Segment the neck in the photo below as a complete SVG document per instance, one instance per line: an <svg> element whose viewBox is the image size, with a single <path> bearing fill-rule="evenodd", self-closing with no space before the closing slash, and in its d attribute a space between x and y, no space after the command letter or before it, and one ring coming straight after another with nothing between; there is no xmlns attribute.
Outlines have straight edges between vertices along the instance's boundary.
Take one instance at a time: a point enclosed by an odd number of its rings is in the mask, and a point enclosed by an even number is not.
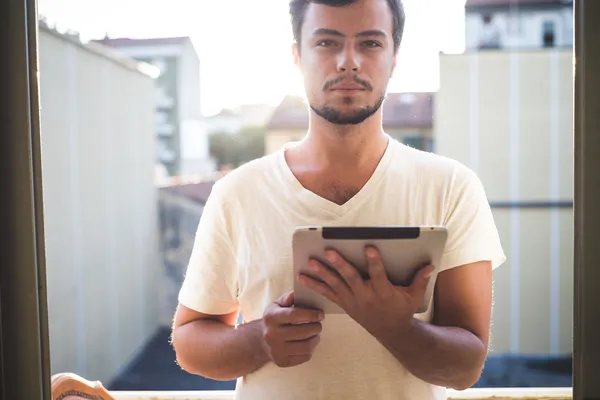
<svg viewBox="0 0 600 400"><path fill-rule="evenodd" d="M309 129L302 146L311 157L317 162L337 165L356 166L374 158L379 158L387 148L388 139L382 128L382 115L381 110L359 125L335 125L316 115L311 109Z"/></svg>

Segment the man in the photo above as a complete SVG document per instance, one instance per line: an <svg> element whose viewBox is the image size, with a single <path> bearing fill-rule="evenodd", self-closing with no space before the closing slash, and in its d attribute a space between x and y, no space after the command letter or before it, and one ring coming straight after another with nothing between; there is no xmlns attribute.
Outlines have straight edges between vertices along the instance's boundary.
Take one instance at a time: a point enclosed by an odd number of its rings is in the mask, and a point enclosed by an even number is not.
<svg viewBox="0 0 600 400"><path fill-rule="evenodd" d="M492 270L505 260L485 193L476 175L458 162L401 145L383 132L381 106L396 60L405 19L399 0L292 0L290 6L295 42L293 50L296 62L303 74L310 111L310 125L305 139L237 169L216 183L203 212L189 266L179 297L180 304L174 318L173 343L179 364L188 372L219 380L237 379L236 398L246 400L295 399L445 399L445 388L466 389L478 381L488 348L492 290ZM426 313L414 315L431 269L423 268L410 287L393 287L385 277L377 251L369 258L371 279L357 279L354 268L332 253L336 274L328 273L319 265L314 266L325 284L293 276L291 238L296 225L418 225L422 224L445 225L450 233L436 283L433 304ZM344 315L324 315L319 311L292 307L294 278L329 297L348 312ZM245 323L235 326L240 312Z"/></svg>

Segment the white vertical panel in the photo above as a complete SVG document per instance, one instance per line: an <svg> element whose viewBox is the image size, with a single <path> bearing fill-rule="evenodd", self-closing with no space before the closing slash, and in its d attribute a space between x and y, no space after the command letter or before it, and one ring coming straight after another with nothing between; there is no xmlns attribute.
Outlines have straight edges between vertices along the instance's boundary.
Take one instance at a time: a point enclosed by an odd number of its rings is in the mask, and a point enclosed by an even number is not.
<svg viewBox="0 0 600 400"><path fill-rule="evenodd" d="M549 197L550 201L560 201L560 195L560 122L560 65L559 52L551 51L548 58L550 71L550 77L549 116L551 120L549 136L550 146L550 163L549 167L550 179L550 190ZM561 261L560 209L554 208L549 210L550 216L550 241L549 245L550 257L550 297L549 301L550 313L550 353L557 354L560 350L560 289Z"/></svg>
<svg viewBox="0 0 600 400"><path fill-rule="evenodd" d="M77 334L76 338L77 366L80 371L86 373L86 321L85 298L86 287L83 260L81 214L81 192L79 168L69 168L70 190L72 221L72 233L73 242L71 248L76 278L76 301L76 316ZM79 111L77 94L78 90L77 81L78 77L77 54L75 46L70 46L65 49L65 59L68 79L66 83L68 107L67 117L69 142L68 147L68 154L70 165L75 166L79 164L78 115Z"/></svg>
<svg viewBox="0 0 600 400"><path fill-rule="evenodd" d="M115 76L113 72L115 67L103 62L99 67L99 74L98 79L102 82L101 87L103 88L100 99L101 111L105 116L101 132L105 142L106 155L103 175L105 192L104 201L105 212L108 217L106 222L108 234L106 238L107 268L109 276L108 281L112 288L116 287L121 274L116 254L117 244L117 236L115 207L116 197L113 184L115 173L114 163L112 161L113 155L116 150L114 146L115 141L113 136L119 131L113 109L115 99L111 98L112 86L116 83L111 79ZM120 302L121 300L119 290L113 290L108 299L112 313L111 330L111 336L115 342L110 351L112 355L113 362L117 363L121 357L120 327L121 323Z"/></svg>
<svg viewBox="0 0 600 400"><path fill-rule="evenodd" d="M519 98L519 63L520 61L518 53L512 52L509 57L509 115L510 125L509 140L510 156L509 160L510 180L510 192L509 197L511 202L518 202L521 200L519 191L520 181L519 116L520 118L519 109L520 105ZM521 239L520 218L520 210L517 208L511 208L510 213L510 251L511 257L510 264L511 268L510 275L510 313L511 317L510 338L510 350L514 353L518 353L520 349L519 336L520 338L520 243Z"/></svg>
<svg viewBox="0 0 600 400"><path fill-rule="evenodd" d="M479 59L478 55L474 55L469 58L469 160L470 164L469 166L475 173L479 172L480 149L479 142L479 91Z"/></svg>
<svg viewBox="0 0 600 400"><path fill-rule="evenodd" d="M53 372L69 371L108 383L158 326L158 310L154 305L158 281L147 279L139 274L156 275L160 268L157 224L147 222L156 219L156 199L152 177L154 161L154 124L153 81L120 61L111 59L57 33L40 28L40 73L43 90L41 101L45 208L49 293ZM150 244L144 243L144 238L150 238Z"/></svg>

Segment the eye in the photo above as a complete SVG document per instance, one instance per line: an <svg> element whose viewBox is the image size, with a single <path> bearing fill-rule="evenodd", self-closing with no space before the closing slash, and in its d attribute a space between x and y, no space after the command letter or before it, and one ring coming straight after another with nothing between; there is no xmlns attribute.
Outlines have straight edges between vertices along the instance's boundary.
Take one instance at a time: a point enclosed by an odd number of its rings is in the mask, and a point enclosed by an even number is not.
<svg viewBox="0 0 600 400"><path fill-rule="evenodd" d="M380 43L376 41L372 40L368 40L368 41L363 42L363 44L365 47L372 48L382 47Z"/></svg>
<svg viewBox="0 0 600 400"><path fill-rule="evenodd" d="M326 39L318 42L316 43L317 47L331 47L337 44L336 43L334 40Z"/></svg>

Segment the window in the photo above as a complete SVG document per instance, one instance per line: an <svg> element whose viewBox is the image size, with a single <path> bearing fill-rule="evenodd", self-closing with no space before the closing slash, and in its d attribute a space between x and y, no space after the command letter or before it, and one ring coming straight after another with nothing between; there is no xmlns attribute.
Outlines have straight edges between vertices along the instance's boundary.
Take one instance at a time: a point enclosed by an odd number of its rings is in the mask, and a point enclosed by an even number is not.
<svg viewBox="0 0 600 400"><path fill-rule="evenodd" d="M29 72L23 68L36 49L35 21L29 16L29 26L26 22L24 2L13 1L0 11L0 25L10 31L0 37L0 49L7 54L8 66L0 76L0 87L9 88L0 93L7 107L0 116L0 131L7 133L1 136L0 158L4 163L2 170L6 204L0 210L6 235L0 246L4 260L8 260L0 270L1 305L0 322L0 349L2 354L0 373L1 392L11 398L42 398L43 387L47 396L50 371L48 359L61 353L49 353L45 282L56 277L46 277L45 249L58 248L50 242L56 239L55 229L68 220L59 218L50 223L52 216L42 213L44 206L50 207L58 204L42 203L42 157L37 111L36 65ZM581 0L577 2L576 31L579 44L576 48L575 125L575 261L576 265L575 296L576 308L574 325L575 355L574 372L575 400L598 398L600 394L596 372L600 366L596 342L600 334L599 315L593 307L599 303L599 272L600 248L596 245L600 232L600 216L595 206L600 200L599 186L600 162L595 156L600 150L600 143L595 136L600 117L589 105L600 104L598 80L593 78L595 71L600 70L600 54L591 39L600 33L600 27L593 18L600 13L600 4L593 0ZM85 305L76 301L77 296L89 292L92 300L118 305L116 309L122 314L128 312L127 308L119 307L118 298L98 289L98 282L111 274L119 278L120 271L97 268L96 275L79 275L81 286L73 293L60 291L67 298L73 296L70 305L81 307ZM96 332L81 333L82 326L59 321L67 326L73 344L102 341L104 348L89 353L103 361L120 351ZM492 138L486 138L487 143L473 139L487 127L478 125L478 120L469 120L469 149L490 145ZM112 223L122 221L144 223L148 220L136 210L122 209L120 214L110 214ZM88 231L74 231L73 242L64 248L77 251L68 256L78 258L85 249L74 246L84 233L90 237L103 237L95 226ZM81 192L75 207L82 207L85 200L107 194L93 191L101 184L116 185L111 180L95 182ZM139 148L132 147L131 157L113 160L135 169L135 161L145 157L138 153ZM127 290L143 286L140 281L117 279ZM525 333L519 334L534 341L546 334L544 330L535 330L530 337ZM149 323L139 312L128 315L133 322ZM135 142L126 136L120 144L118 140L110 142L110 146L131 145ZM150 112L144 119L150 132L153 128L154 116ZM86 154L96 157L102 148L90 145ZM137 251L154 245L144 241L133 243ZM519 288L528 296L525 300L530 306L535 298L527 288ZM480 161L476 154L459 147L476 164ZM153 304L140 301L134 306L147 311ZM70 361L75 367L85 356L80 355ZM479 93L480 101L472 103L481 107L486 93ZM88 314L75 307L67 313ZM62 196L53 198L65 201L67 191L59 191ZM453 124L459 122L451 116L445 116ZM105 210L111 210L112 198L105 206ZM104 255L98 251L90 261ZM156 292L151 292L147 298L156 298ZM129 268L131 263L123 262L121 266ZM128 246L123 241L114 246ZM100 317L90 312L88 318ZM491 152L485 156L492 158L496 155ZM120 173L130 173L126 167ZM43 190L58 190L46 186ZM72 353L63 353L63 357L69 357ZM89 379L99 379L94 373ZM524 209L532 205L520 204ZM105 123L99 118L97 123Z"/></svg>
<svg viewBox="0 0 600 400"><path fill-rule="evenodd" d="M499 26L495 23L491 14L483 14L482 17L482 24L480 29L479 46L480 49L499 49L501 46L501 34Z"/></svg>
<svg viewBox="0 0 600 400"><path fill-rule="evenodd" d="M553 47L557 44L555 42L556 40L555 35L556 27L554 21L544 21L542 25L542 37L543 47Z"/></svg>

